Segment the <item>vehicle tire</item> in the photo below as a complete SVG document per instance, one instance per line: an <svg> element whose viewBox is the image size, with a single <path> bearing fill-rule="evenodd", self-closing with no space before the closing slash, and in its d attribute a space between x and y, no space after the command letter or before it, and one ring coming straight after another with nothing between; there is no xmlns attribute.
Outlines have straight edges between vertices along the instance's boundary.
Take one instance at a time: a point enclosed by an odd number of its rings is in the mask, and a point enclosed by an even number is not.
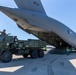
<svg viewBox="0 0 76 75"><path fill-rule="evenodd" d="M10 62L12 59L12 53L8 51L4 52L3 52L1 56L1 61L5 63Z"/></svg>
<svg viewBox="0 0 76 75"><path fill-rule="evenodd" d="M23 54L24 59L25 58L28 57L28 54Z"/></svg>
<svg viewBox="0 0 76 75"><path fill-rule="evenodd" d="M30 53L31 58L36 59L34 58L38 58L38 51L36 50L31 51L31 55Z"/></svg>
<svg viewBox="0 0 76 75"><path fill-rule="evenodd" d="M39 50L38 53L38 57L42 58L43 56L44 58L44 51L43 50Z"/></svg>

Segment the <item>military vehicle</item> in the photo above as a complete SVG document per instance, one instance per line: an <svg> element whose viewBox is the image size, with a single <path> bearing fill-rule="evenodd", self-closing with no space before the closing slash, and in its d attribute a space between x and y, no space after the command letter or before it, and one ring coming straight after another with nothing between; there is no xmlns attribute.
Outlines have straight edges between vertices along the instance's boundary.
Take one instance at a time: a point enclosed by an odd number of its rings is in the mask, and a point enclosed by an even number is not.
<svg viewBox="0 0 76 75"><path fill-rule="evenodd" d="M42 48L46 47L46 43L40 40L35 40L31 39L25 40L18 40L17 36L1 35L0 36L0 60L5 63L8 62L10 62L12 60L12 56L13 54L17 55L21 55L25 58L26 56L27 58L29 54L33 59L34 57L34 59L39 57L40 58L44 56L44 50L46 50Z"/></svg>

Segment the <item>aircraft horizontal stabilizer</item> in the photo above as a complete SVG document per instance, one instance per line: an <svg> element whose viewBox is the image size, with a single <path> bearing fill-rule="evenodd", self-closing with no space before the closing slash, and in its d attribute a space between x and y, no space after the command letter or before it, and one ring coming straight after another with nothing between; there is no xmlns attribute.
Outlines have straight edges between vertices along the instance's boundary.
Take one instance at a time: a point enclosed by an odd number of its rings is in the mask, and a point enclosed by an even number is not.
<svg viewBox="0 0 76 75"><path fill-rule="evenodd" d="M14 0L19 8L28 10L40 13L45 14L46 14L44 9L40 0Z"/></svg>

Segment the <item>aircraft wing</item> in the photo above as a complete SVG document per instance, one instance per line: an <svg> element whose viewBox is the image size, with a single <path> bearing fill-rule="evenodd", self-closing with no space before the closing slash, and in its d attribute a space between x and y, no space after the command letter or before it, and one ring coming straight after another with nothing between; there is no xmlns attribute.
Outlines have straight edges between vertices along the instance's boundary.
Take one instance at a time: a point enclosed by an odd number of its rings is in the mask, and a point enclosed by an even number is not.
<svg viewBox="0 0 76 75"><path fill-rule="evenodd" d="M33 11L39 13L46 14L44 9L40 0L14 0L17 5L19 8L28 10Z"/></svg>

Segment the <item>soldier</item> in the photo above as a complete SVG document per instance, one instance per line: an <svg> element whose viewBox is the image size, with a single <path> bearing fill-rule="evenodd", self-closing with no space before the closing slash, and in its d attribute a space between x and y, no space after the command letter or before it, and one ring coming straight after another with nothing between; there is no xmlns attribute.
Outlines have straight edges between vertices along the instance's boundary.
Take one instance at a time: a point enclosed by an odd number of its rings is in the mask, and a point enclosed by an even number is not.
<svg viewBox="0 0 76 75"><path fill-rule="evenodd" d="M6 30L4 29L1 33L0 31L1 35L6 35Z"/></svg>
<svg viewBox="0 0 76 75"><path fill-rule="evenodd" d="M68 47L67 46L66 51L66 52L68 56L70 51Z"/></svg>

